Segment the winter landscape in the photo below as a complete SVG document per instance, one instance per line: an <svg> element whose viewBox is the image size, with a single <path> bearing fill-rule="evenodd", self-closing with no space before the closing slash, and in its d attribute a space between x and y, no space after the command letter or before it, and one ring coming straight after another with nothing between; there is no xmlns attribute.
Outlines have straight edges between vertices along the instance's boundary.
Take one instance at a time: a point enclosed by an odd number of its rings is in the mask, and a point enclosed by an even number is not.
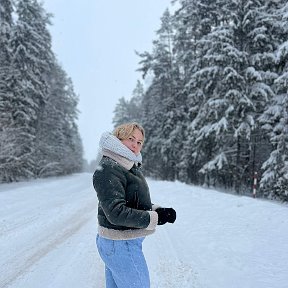
<svg viewBox="0 0 288 288"><path fill-rule="evenodd" d="M38 0L0 0L0 288L104 288L104 268L95 245L97 229L97 197L92 185L92 176L98 145L97 141L86 140L92 135L100 134L125 122L138 121L145 129L145 144L143 148L143 171L148 180L153 203L177 210L176 223L157 227L157 232L145 239L144 250L151 275L151 288L288 288L288 53L288 0L241 0L233 1L173 0L174 9L165 9L158 19L160 25L153 30L155 37L151 41L151 49L137 47L136 42L144 42L151 16L161 1L86 1L83 12L71 5L80 1L45 1L47 6L56 10L57 22ZM64 42L63 54L53 50L55 43L57 48ZM129 68L128 62L136 55L137 65ZM129 92L122 93L120 83L129 86ZM257 189L256 198L251 197L253 184ZM87 158L87 147L92 147L92 155ZM131 71L138 73L137 80L130 76ZM64 21L69 29L63 31ZM74 26L67 23L69 17ZM141 39L132 39L137 34Z"/></svg>
<svg viewBox="0 0 288 288"><path fill-rule="evenodd" d="M148 180L153 202L167 207L172 206L177 210L177 221L172 225L158 226L156 233L146 238L144 242L144 250L151 275L151 287L160 288L286 288L288 281L288 207L284 204L242 196L228 194L209 189L184 184L176 182ZM0 185L0 245L1 249L0 262L0 288L64 288L105 288L103 266L95 246L95 238L97 226L96 212L97 198L92 186L92 173L82 173L63 177Z"/></svg>

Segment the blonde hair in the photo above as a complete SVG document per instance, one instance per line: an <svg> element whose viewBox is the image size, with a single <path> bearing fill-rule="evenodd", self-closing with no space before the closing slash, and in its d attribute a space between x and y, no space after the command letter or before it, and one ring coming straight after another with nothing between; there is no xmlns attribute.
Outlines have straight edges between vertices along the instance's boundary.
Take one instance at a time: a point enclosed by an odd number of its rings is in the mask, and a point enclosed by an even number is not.
<svg viewBox="0 0 288 288"><path fill-rule="evenodd" d="M145 131L143 127L139 124L135 122L130 122L132 123L125 123L118 126L114 129L113 134L115 136L120 140L125 140L129 138L132 134L135 129L139 129L141 132L143 136L143 142L144 144L145 132Z"/></svg>

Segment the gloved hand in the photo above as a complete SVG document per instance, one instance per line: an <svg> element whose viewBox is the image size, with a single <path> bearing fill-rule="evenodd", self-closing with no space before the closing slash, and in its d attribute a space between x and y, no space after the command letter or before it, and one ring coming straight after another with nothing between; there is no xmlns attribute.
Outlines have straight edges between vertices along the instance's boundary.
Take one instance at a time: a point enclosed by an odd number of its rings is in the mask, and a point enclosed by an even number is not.
<svg viewBox="0 0 288 288"><path fill-rule="evenodd" d="M172 208L158 208L155 210L158 214L158 225L162 225L168 222L170 223L174 223L176 219L176 211Z"/></svg>

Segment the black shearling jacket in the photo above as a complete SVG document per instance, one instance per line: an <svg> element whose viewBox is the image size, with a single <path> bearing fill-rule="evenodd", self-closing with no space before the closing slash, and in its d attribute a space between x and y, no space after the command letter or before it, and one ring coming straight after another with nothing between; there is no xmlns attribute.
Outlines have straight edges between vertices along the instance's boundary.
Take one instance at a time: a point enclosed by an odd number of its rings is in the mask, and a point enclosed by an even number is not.
<svg viewBox="0 0 288 288"><path fill-rule="evenodd" d="M119 231L128 230L146 229L151 222L150 215L152 209L152 205L148 186L144 177L141 171L141 167L134 164L132 168L128 170L111 158L104 156L100 162L98 167L94 173L93 178L93 185L97 193L98 201L98 222L100 227ZM153 230L149 233L141 233L137 236L144 236L153 233ZM135 238L132 231L132 236L128 236L128 238ZM119 239L124 238L121 235ZM118 239L118 236L117 236L113 238Z"/></svg>

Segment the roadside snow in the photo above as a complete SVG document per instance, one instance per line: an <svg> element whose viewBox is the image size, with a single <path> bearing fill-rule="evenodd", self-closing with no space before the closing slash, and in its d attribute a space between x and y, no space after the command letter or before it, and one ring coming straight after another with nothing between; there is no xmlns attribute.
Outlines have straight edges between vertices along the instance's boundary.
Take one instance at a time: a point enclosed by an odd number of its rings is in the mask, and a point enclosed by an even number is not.
<svg viewBox="0 0 288 288"><path fill-rule="evenodd" d="M146 238L144 242L144 251L150 271L151 281L151 288L253 288L286 288L288 281L288 206L246 197L235 196L197 187L189 186L182 183L148 180L153 202L168 207L173 206L177 212L176 224L159 226L155 234ZM104 269L95 246L95 236L97 228L97 199L91 183L92 174L77 174L72 176L0 185L0 288L64 288L104 288Z"/></svg>

